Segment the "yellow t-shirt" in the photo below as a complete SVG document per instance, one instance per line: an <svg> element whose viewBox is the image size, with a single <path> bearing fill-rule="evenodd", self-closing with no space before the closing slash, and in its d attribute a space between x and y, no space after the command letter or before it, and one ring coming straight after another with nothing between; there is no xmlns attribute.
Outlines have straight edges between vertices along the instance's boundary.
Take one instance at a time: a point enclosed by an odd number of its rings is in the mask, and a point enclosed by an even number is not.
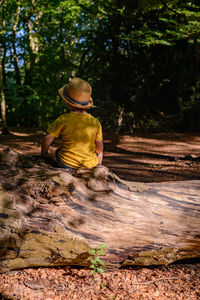
<svg viewBox="0 0 200 300"><path fill-rule="evenodd" d="M102 128L100 123L98 119L87 113L71 112L62 115L56 119L52 125L48 128L47 132L51 135L55 137L61 137L62 144L58 154L60 160L63 164L73 168L87 168L89 169L94 167L99 164L97 156L95 152L95 140L102 140Z"/></svg>

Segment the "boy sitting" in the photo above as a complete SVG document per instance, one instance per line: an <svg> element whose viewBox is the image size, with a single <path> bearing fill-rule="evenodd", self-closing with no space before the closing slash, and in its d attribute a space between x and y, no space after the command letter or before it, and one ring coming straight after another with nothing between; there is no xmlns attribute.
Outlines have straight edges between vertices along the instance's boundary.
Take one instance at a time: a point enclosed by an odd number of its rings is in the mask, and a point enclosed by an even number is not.
<svg viewBox="0 0 200 300"><path fill-rule="evenodd" d="M50 145L56 137L60 137L62 142L60 147L56 152L56 159L59 166L68 169L90 169L102 163L103 153L102 128L100 122L86 111L94 104L91 96L92 92L92 88L88 82L80 78L73 78L68 84L61 88L58 92L71 112L63 114L57 118L47 130L48 134L44 137L41 148L41 155L46 156L48 155L48 150Z"/></svg>

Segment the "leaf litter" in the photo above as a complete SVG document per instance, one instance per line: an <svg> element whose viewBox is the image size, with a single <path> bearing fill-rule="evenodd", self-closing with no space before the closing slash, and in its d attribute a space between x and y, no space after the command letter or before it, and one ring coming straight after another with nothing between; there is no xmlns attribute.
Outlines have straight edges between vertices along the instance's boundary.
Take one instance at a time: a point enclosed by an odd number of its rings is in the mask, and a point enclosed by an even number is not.
<svg viewBox="0 0 200 300"><path fill-rule="evenodd" d="M196 300L200 299L200 263L192 264L178 264L167 266L150 267L121 269L107 272L103 274L97 274L94 276L90 274L91 270L87 269L81 269L70 267L42 268L30 268L18 271L13 271L6 274L0 274L0 299L47 300L61 300L68 299L89 300L114 299L118 300L141 299L154 299L158 300L173 299L182 300L180 299Z"/></svg>

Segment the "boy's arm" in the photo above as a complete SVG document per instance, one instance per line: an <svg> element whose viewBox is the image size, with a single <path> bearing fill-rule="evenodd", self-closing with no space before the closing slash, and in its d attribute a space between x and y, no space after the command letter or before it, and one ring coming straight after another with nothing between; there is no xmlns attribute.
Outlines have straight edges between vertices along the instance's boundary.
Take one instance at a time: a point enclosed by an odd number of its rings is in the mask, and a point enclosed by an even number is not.
<svg viewBox="0 0 200 300"><path fill-rule="evenodd" d="M104 149L103 145L103 141L97 140L95 142L96 147L95 151L97 154L99 161L100 166L102 164L103 156L103 147Z"/></svg>
<svg viewBox="0 0 200 300"><path fill-rule="evenodd" d="M50 145L53 141L55 137L51 136L53 135L47 134L44 138L42 142L41 149L41 155L43 156L47 156L48 154L48 150Z"/></svg>

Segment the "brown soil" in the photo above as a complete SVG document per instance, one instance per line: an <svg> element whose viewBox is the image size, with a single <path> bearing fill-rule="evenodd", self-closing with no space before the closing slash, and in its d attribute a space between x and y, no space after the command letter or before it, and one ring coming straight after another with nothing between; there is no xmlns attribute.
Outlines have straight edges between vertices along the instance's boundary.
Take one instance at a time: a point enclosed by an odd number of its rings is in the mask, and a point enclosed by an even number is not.
<svg viewBox="0 0 200 300"><path fill-rule="evenodd" d="M104 157L103 164L112 170L120 177L125 180L145 182L155 182L168 181L185 180L200 179L200 135L188 134L175 134L157 134L134 136L117 136L109 134L104 134ZM40 154L40 147L44 132L38 130L19 128L14 128L10 131L11 135L1 135L0 141L1 139L0 150L3 145L10 146L18 152L28 155L35 154ZM59 141L55 141L50 149L50 153L54 153L56 148L59 144Z"/></svg>
<svg viewBox="0 0 200 300"><path fill-rule="evenodd" d="M195 261L176 265L146 268L115 270L96 276L90 275L90 270L67 267L51 268L31 268L0 275L0 299L71 299L100 299L135 299L156 299L160 300L171 299L186 299L191 300L196 299L200 299L199 287L200 283L200 265L199 261ZM127 180L146 182L153 182L200 179L200 135L186 134L158 134L134 136L122 136L118 137L109 134L105 134L104 139L105 148L104 157L104 164L116 173L120 177ZM13 128L10 135L2 135L0 149L5 145L13 148L17 151L27 155L36 154L40 154L40 145L44 133L40 131L20 128ZM58 143L57 141L51 148L51 152L53 153Z"/></svg>

